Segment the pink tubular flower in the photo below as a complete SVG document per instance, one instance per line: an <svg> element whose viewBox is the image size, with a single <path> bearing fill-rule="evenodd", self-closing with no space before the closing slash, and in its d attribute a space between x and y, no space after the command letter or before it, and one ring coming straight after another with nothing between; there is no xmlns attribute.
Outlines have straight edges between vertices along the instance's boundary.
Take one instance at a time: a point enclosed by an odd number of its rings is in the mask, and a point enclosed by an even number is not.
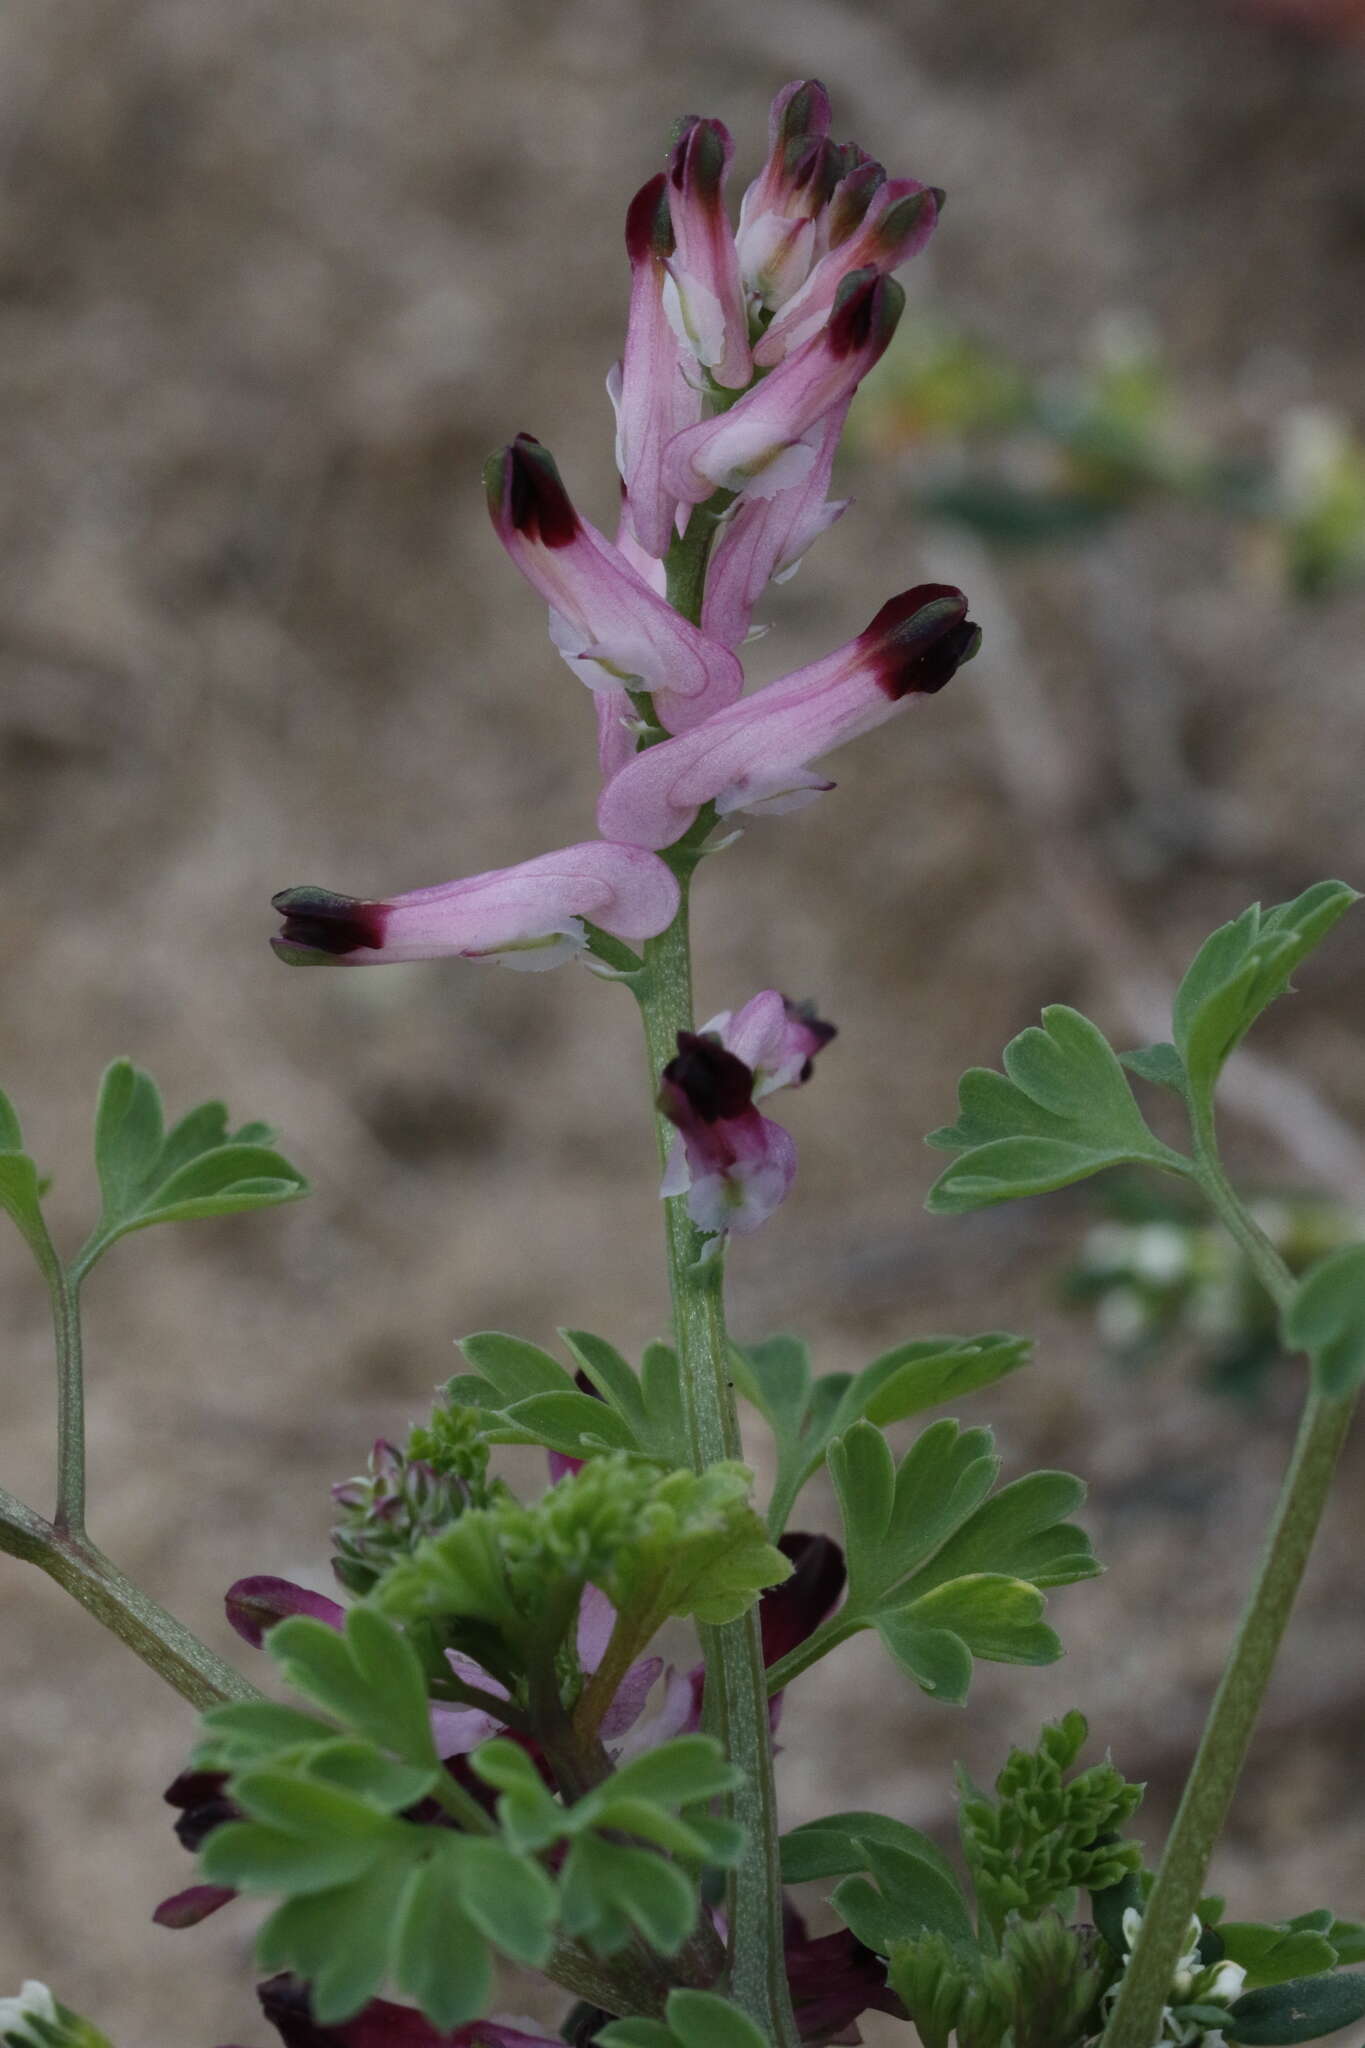
<svg viewBox="0 0 1365 2048"><path fill-rule="evenodd" d="M668 440L701 417L703 395L683 374L679 343L665 308L665 289L673 290L666 263L676 247L669 213L667 176L661 172L638 192L627 213L626 241L633 279L623 357L607 378L617 423L617 466L627 490L634 529L642 547L653 557L663 557L672 539L677 502L662 483L662 455Z"/></svg>
<svg viewBox="0 0 1365 2048"><path fill-rule="evenodd" d="M592 688L617 694L622 684L653 693L659 718L669 731L682 731L735 699L742 688L743 672L735 656L678 615L605 537L576 513L550 454L534 437L522 434L488 461L484 475L492 521L513 562L551 606L550 636L571 669Z"/></svg>
<svg viewBox="0 0 1365 2048"><path fill-rule="evenodd" d="M720 816L739 810L791 810L833 784L814 773L809 765L840 744L880 725L908 697L936 693L978 649L981 631L966 618L967 600L958 589L933 584L916 586L888 602L861 635L836 652L752 694L689 733L646 750L625 765L602 792L598 808L599 829L614 838L657 849L670 845L689 829L704 804L714 803Z"/></svg>
<svg viewBox="0 0 1365 2048"><path fill-rule="evenodd" d="M815 465L820 436L812 434L833 410L846 404L861 381L886 350L900 315L905 295L892 280L868 268L845 278L836 295L833 312L818 334L790 356L726 412L682 431L671 441L665 453L664 481L681 502L696 504L722 489L768 498L804 481Z"/></svg>
<svg viewBox="0 0 1365 2048"><path fill-rule="evenodd" d="M664 304L679 338L718 385L741 390L753 376L747 317L735 240L724 206L724 183L733 152L731 136L720 121L688 116L681 125L668 169L668 205L676 248L666 262L671 288L665 287Z"/></svg>
<svg viewBox="0 0 1365 2048"><path fill-rule="evenodd" d="M591 840L519 864L378 901L357 899L310 887L288 889L273 899L285 922L271 944L289 965L368 965L452 956L494 960L522 970L544 970L585 952L585 919L623 940L640 940L661 933L673 919L678 905L678 885L665 865L636 846Z"/></svg>
<svg viewBox="0 0 1365 2048"><path fill-rule="evenodd" d="M841 516L851 501L826 499L832 469L850 400L834 408L815 431L815 459L806 478L769 498L746 496L738 501L716 538L710 554L702 616L703 631L730 647L738 647L749 632L753 609L770 581L782 582L794 574L808 548Z"/></svg>
<svg viewBox="0 0 1365 2048"><path fill-rule="evenodd" d="M803 284L787 299L756 346L754 359L762 368L775 366L818 333L830 316L844 278L867 269L887 274L923 249L936 224L943 193L909 178L881 183L872 194L860 224L816 264Z"/></svg>

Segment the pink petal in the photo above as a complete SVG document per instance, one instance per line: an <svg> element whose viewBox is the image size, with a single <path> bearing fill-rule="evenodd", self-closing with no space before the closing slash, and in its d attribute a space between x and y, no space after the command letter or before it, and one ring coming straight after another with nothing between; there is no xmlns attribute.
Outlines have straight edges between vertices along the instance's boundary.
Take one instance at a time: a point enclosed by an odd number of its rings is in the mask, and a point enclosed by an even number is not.
<svg viewBox="0 0 1365 2048"><path fill-rule="evenodd" d="M642 546L654 557L663 557L673 536L676 499L662 483L663 449L673 436L700 419L703 394L683 374L678 343L665 308L666 262L676 248L667 199L667 177L661 173L640 189L627 213L626 238L632 273L631 296L623 360L607 381L617 420L617 464L625 484L634 528Z"/></svg>
<svg viewBox="0 0 1365 2048"><path fill-rule="evenodd" d="M910 178L884 182L874 192L859 228L817 263L802 286L782 306L755 348L755 361L771 369L818 333L831 315L839 288L850 274L868 268L887 274L919 252L933 233L942 194Z"/></svg>
<svg viewBox="0 0 1365 2048"><path fill-rule="evenodd" d="M621 1735L633 1727L644 1711L649 1694L664 1668L661 1656L651 1656L638 1661L627 1670L601 1723L599 1733L605 1740Z"/></svg>

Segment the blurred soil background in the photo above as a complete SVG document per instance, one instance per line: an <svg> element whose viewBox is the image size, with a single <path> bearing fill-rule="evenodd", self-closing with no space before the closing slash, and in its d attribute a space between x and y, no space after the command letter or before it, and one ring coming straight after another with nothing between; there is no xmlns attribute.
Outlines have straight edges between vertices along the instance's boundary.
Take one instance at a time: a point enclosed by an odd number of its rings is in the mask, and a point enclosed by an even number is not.
<svg viewBox="0 0 1365 2048"><path fill-rule="evenodd" d="M1365 48L1201 0L787 0L521 0L8 0L0 14L0 930L0 1064L72 1245L91 1218L88 1118L102 1064L125 1051L156 1073L175 1112L212 1093L278 1126L318 1193L277 1215L146 1233L118 1249L87 1289L93 1529L108 1551L228 1655L252 1658L221 1622L221 1591L247 1571L325 1578L328 1487L422 1410L463 1332L501 1326L545 1343L562 1321L637 1347L661 1327L655 1172L632 1004L580 971L529 979L452 963L347 975L284 973L266 948L272 891L305 880L378 895L505 863L592 834L592 715L487 524L477 472L487 449L525 427L553 447L582 509L609 525L616 493L604 373L619 349L627 291L620 219L685 109L722 115L739 139L738 190L760 161L768 98L791 75L824 77L841 134L951 193L943 228L912 275L906 323L949 322L1045 381L1069 370L1105 321L1140 319L1159 336L1192 431L1254 453L1306 402L1361 416L1360 310L1365 289ZM1328 873L1365 877L1365 595L1289 596L1253 527L1158 494L1080 545L1003 552L916 509L918 449L873 396L843 485L859 502L769 605L750 674L763 681L848 639L890 593L929 574L972 591L988 646L948 690L839 759L839 791L801 817L755 822L697 890L702 1015L777 983L841 1023L814 1087L788 1104L803 1171L782 1215L732 1258L736 1331L803 1330L823 1370L854 1367L910 1334L1016 1326L1040 1337L1033 1368L968 1407L997 1425L1008 1475L1045 1462L1085 1473L1107 1578L1054 1597L1068 1659L1045 1673L984 1668L966 1712L936 1707L895 1676L866 1638L793 1691L780 1766L790 1818L872 1803L948 1837L954 1757L983 1779L1047 1716L1079 1703L1128 1775L1150 1780L1146 1835L1158 1846L1294 1427L1298 1371L1282 1366L1255 1407L1210 1398L1178 1345L1142 1374L1116 1372L1058 1286L1097 1210L1087 1190L946 1223L922 1211L959 1067L990 1062L1046 1000L1073 1001L1129 1045L1160 1034L1164 993L1207 928ZM128 2048L257 2041L245 1909L178 1935L151 1926L153 1903L191 1880L160 1800L192 1733L188 1711L38 1574L1 1559L0 1991L36 1974ZM1361 1444L1354 1445L1215 1876L1239 1915L1362 1909ZM1253 1184L1365 1200L1365 918L1346 923L1261 1030L1226 1119L1228 1153ZM7 1331L0 1479L47 1507L52 1419L46 1302L15 1239L0 1244Z"/></svg>

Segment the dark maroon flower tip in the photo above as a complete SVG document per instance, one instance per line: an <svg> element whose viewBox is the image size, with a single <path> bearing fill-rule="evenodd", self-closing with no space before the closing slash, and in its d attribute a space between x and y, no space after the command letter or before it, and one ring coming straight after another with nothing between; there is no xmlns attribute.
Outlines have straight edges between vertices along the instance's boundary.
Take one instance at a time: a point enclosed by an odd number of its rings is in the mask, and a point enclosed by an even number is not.
<svg viewBox="0 0 1365 2048"><path fill-rule="evenodd" d="M778 1547L793 1564L793 1573L779 1585L768 1588L760 1598L760 1625L764 1665L771 1666L808 1638L835 1607L843 1591L847 1576L844 1555L838 1543L823 1535L789 1532L780 1538Z"/></svg>
<svg viewBox="0 0 1365 2048"><path fill-rule="evenodd" d="M710 211L721 206L723 181L732 151L731 137L724 124L717 120L688 116L680 126L670 161L669 177L673 187Z"/></svg>
<svg viewBox="0 0 1365 2048"><path fill-rule="evenodd" d="M580 530L580 522L562 482L552 455L534 436L520 432L513 441L490 458L483 471L492 521L500 530L507 525L530 540L553 550L571 544Z"/></svg>
<svg viewBox="0 0 1365 2048"><path fill-rule="evenodd" d="M226 1618L237 1633L255 1648L261 1647L266 1632L282 1619L301 1614L321 1621L338 1630L344 1623L344 1610L337 1602L277 1577L258 1575L237 1580L229 1589L225 1597Z"/></svg>
<svg viewBox="0 0 1365 2048"><path fill-rule="evenodd" d="M826 330L830 350L839 359L866 349L881 353L890 341L904 306L904 292L893 279L870 267L849 273L840 283Z"/></svg>
<svg viewBox="0 0 1365 2048"><path fill-rule="evenodd" d="M753 1071L712 1036L679 1031L677 1056L663 1069L660 1108L671 1121L681 1124L693 1116L708 1124L741 1116L752 1107Z"/></svg>
<svg viewBox="0 0 1365 2048"><path fill-rule="evenodd" d="M278 955L290 964L311 964L344 957L355 950L382 950L386 910L383 904L349 897L309 885L284 890L272 898L273 907L285 918L281 932L271 940Z"/></svg>
<svg viewBox="0 0 1365 2048"><path fill-rule="evenodd" d="M783 1001L787 1017L793 1024L798 1026L809 1036L810 1052L799 1074L799 1080L802 1085L812 1077L814 1056L826 1047L838 1034L838 1027L817 1015L813 1001L807 1000L795 1002L784 996Z"/></svg>
<svg viewBox="0 0 1365 2048"><path fill-rule="evenodd" d="M972 659L980 647L981 629L966 617L968 599L954 586L928 584L913 587L885 604L861 637L879 686L893 702L910 693L931 694L942 688L962 664Z"/></svg>
<svg viewBox="0 0 1365 2048"><path fill-rule="evenodd" d="M163 1794L165 1802L180 1809L180 1818L174 1823L174 1830L182 1845L192 1853L196 1852L210 1833L224 1822L242 1818L241 1811L225 1792L229 1774L224 1772L192 1770L180 1773Z"/></svg>
<svg viewBox="0 0 1365 2048"><path fill-rule="evenodd" d="M161 1901L152 1914L154 1924L176 1930L196 1925L239 1896L234 1888L209 1885L197 1885L185 1889Z"/></svg>
<svg viewBox="0 0 1365 2048"><path fill-rule="evenodd" d="M631 202L626 215L626 246L631 265L637 265L651 256L662 260L673 253L675 243L668 203L668 179L666 173L659 173L642 187Z"/></svg>

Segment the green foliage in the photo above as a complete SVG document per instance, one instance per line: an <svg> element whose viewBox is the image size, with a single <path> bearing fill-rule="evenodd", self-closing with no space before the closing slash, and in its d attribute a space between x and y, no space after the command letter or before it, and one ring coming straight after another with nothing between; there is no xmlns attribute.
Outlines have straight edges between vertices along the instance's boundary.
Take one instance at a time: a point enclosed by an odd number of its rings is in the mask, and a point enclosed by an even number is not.
<svg viewBox="0 0 1365 2048"><path fill-rule="evenodd" d="M1319 1388L1329 1398L1343 1397L1358 1387L1365 1376L1365 1245L1344 1246L1317 1262L1302 1279L1283 1319L1283 1334L1288 1347L1308 1353Z"/></svg>
<svg viewBox="0 0 1365 2048"><path fill-rule="evenodd" d="M24 1149L21 1127L16 1113L7 1096L0 1092L0 1208L8 1213L29 1245L46 1277L52 1279L58 1267L41 1209L43 1184L34 1160Z"/></svg>
<svg viewBox="0 0 1365 2048"><path fill-rule="evenodd" d="M104 1076L96 1114L95 1155L103 1202L101 1217L76 1265L83 1272L119 1237L153 1224L246 1211L298 1199L309 1191L307 1182L271 1144L273 1134L266 1125L252 1122L229 1134L225 1106L216 1102L203 1103L166 1133L160 1094L151 1077L126 1059L114 1062Z"/></svg>
<svg viewBox="0 0 1365 2048"><path fill-rule="evenodd" d="M920 1857L950 1878L954 1877L947 1859L928 1836L894 1819L871 1812L854 1811L826 1816L802 1826L783 1837L780 1845L782 1880L787 1884L870 1870L867 1843L878 1843Z"/></svg>
<svg viewBox="0 0 1365 2048"><path fill-rule="evenodd" d="M830 1445L828 1460L842 1514L849 1576L847 1602L794 1656L800 1669L860 1627L874 1627L894 1660L925 1690L956 1704L966 1701L973 1659L1046 1664L1062 1654L1058 1637L1042 1620L1045 1589L1094 1575L1099 1569L1086 1536L1064 1520L1084 1500L1084 1484L1065 1473L1039 1472L1013 1482L988 1499L1000 1468L990 1432L943 1419L922 1433L897 1469L881 1432L863 1420ZM770 1673L770 1685L784 1683L784 1665Z"/></svg>
<svg viewBox="0 0 1365 2048"><path fill-rule="evenodd" d="M644 1642L670 1616L692 1616L704 1622L733 1620L752 1604L762 1588L788 1577L791 1565L766 1539L761 1522L746 1503L752 1476L744 1466L720 1463L703 1474L665 1470L648 1461L617 1450L596 1457L527 1506L505 1496L483 1509L471 1510L396 1565L379 1584L375 1596L383 1610L403 1620L476 1625L496 1632L520 1666L551 1655L569 1631L585 1584L601 1587L618 1611L618 1631Z"/></svg>
<svg viewBox="0 0 1365 2048"><path fill-rule="evenodd" d="M857 1373L812 1377L808 1348L794 1337L777 1336L746 1348L731 1347L735 1381L739 1392L762 1412L775 1438L778 1462L769 1514L769 1529L780 1535L799 1492L824 1462L830 1441L863 1417L882 1428L991 1384L1027 1363L1031 1348L1027 1340L994 1331L975 1338L925 1337L893 1348Z"/></svg>
<svg viewBox="0 0 1365 2048"><path fill-rule="evenodd" d="M995 1798L981 1796L960 1773L959 1827L982 1922L999 1934L1011 1912L1032 1918L1051 1905L1068 1915L1074 1908L1076 1890L1104 1891L1140 1867L1140 1847L1114 1838L1142 1800L1142 1786L1125 1781L1108 1760L1066 1778L1089 1734L1085 1717L1073 1709L1059 1723L1045 1727L1035 1750L1013 1749L995 1782Z"/></svg>
<svg viewBox="0 0 1365 2048"><path fill-rule="evenodd" d="M1293 901L1263 912L1257 904L1214 932L1199 951L1180 984L1173 1006L1174 1040L1195 1099L1208 1100L1224 1062L1258 1016L1287 988L1294 969L1321 941L1357 899L1357 892L1339 881L1326 881L1312 886Z"/></svg>
<svg viewBox="0 0 1365 2048"><path fill-rule="evenodd" d="M646 1349L639 1377L608 1341L579 1330L560 1332L576 1366L597 1390L600 1399L578 1387L572 1375L549 1353L525 1340L494 1332L478 1333L460 1342L473 1373L455 1376L444 1389L450 1403L476 1412L482 1434L488 1443L535 1443L565 1455L586 1459L609 1450L632 1450L672 1466L688 1463L677 1358L668 1345L654 1344Z"/></svg>
<svg viewBox="0 0 1365 2048"><path fill-rule="evenodd" d="M1088 1931L1065 1926L1054 1912L1033 1921L1012 1920L1005 1929L998 1956L956 1945L942 1935L930 1935L892 1944L889 1977L917 2029L924 2048L947 2048L955 2035L957 2048L1071 2048L1099 2029L1100 2001L1113 1973Z"/></svg>
<svg viewBox="0 0 1365 2048"><path fill-rule="evenodd" d="M1320 2038L1365 2018L1365 1973L1349 1972L1295 1979L1248 1993L1234 2001L1222 2027L1227 2040L1251 2048L1279 2048Z"/></svg>
<svg viewBox="0 0 1365 2048"><path fill-rule="evenodd" d="M667 2022L641 2017L613 2021L594 2037L606 2048L768 2048L766 2041L754 2023L715 1993L679 1988L670 1993L666 2006Z"/></svg>
<svg viewBox="0 0 1365 2048"><path fill-rule="evenodd" d="M899 1846L885 1840L865 1837L860 1844L870 1876L851 1875L843 1879L832 1894L832 1903L844 1922L864 1945L885 1956L898 1940L925 1934L938 1935L955 1946L973 1946L975 1938L970 1912L958 1882L940 1858L927 1857L911 1846Z"/></svg>
<svg viewBox="0 0 1365 2048"><path fill-rule="evenodd" d="M303 1616L278 1623L266 1641L284 1676L319 1714L267 1701L228 1704L206 1714L196 1766L229 1772L228 1792L246 1817L214 1829L201 1852L205 1880L284 1898L262 1929L258 1956L266 1969L291 1969L308 1980L319 2022L331 2025L359 2009L389 1977L441 2029L462 2025L482 2012L491 1985L492 1949L532 1967L544 1966L557 1931L608 1956L639 1934L664 1953L676 1952L696 1924L699 1868L733 1861L740 1843L733 1825L710 1817L705 1803L732 1790L739 1777L709 1737L685 1736L630 1761L572 1807L560 1804L523 1748L499 1739L474 1753L473 1768L499 1792L496 1832L467 1834L416 1819L418 1806L447 1782L433 1747L420 1660L401 1633L373 1608L353 1609L342 1634ZM556 1877L539 1858L567 1845Z"/></svg>
<svg viewBox="0 0 1365 2048"><path fill-rule="evenodd" d="M927 1205L933 1213L953 1214L1060 1187L1117 1164L1146 1164L1186 1174L1190 1163L1155 1137L1143 1120L1120 1062L1096 1026L1074 1010L1056 1004L1043 1011L1043 1025L1022 1031L1004 1050L1004 1074L985 1068L969 1068L959 1083L959 1121L928 1135L930 1145L960 1154L931 1189Z"/></svg>

